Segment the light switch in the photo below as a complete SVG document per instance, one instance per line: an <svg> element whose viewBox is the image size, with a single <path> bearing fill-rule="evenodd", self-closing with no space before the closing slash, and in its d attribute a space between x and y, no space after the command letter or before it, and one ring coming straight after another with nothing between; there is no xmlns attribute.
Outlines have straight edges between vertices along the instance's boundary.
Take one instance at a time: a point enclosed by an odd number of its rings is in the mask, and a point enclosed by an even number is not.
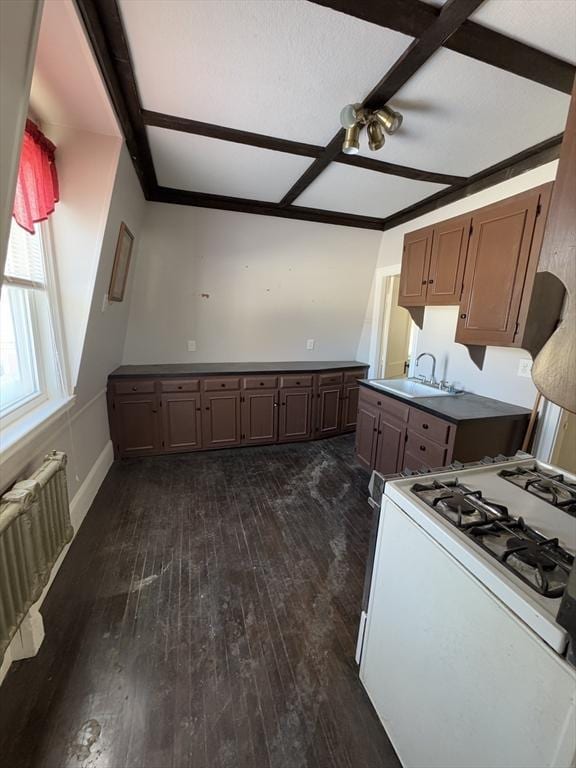
<svg viewBox="0 0 576 768"><path fill-rule="evenodd" d="M530 378L531 376L532 363L532 359L528 358L524 358L519 361L517 373L518 376Z"/></svg>
<svg viewBox="0 0 576 768"><path fill-rule="evenodd" d="M195 352L196 350L196 341L194 340L188 340L187 344L187 348L189 352Z"/></svg>
<svg viewBox="0 0 576 768"><path fill-rule="evenodd" d="M315 343L314 339L308 339L306 343L306 349L309 350L313 350L314 348Z"/></svg>

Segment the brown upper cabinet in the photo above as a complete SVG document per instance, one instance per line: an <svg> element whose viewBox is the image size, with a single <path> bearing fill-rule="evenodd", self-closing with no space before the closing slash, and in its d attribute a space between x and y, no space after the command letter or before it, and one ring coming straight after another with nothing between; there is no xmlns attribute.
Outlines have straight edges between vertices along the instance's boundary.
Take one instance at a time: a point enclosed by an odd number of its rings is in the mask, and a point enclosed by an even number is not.
<svg viewBox="0 0 576 768"><path fill-rule="evenodd" d="M447 220L439 224L409 233L405 236L404 243L398 305L408 307L413 307L429 305L459 305L461 293L471 221L471 215L466 215Z"/></svg>
<svg viewBox="0 0 576 768"><path fill-rule="evenodd" d="M426 298L433 238L433 228L429 227L406 234L404 240L402 264L398 302L400 306L406 306L410 307L423 306L427 303Z"/></svg>
<svg viewBox="0 0 576 768"><path fill-rule="evenodd" d="M460 301L472 218L468 215L451 219L434 226L432 246L426 293L426 305L458 305Z"/></svg>
<svg viewBox="0 0 576 768"><path fill-rule="evenodd" d="M553 332L560 315L564 292L561 282L550 273L538 272L538 263L552 187L549 183L464 215L405 235L398 305L410 308L413 319L421 326L425 305L460 305L455 341L467 345L476 362L483 359L483 348L490 345L522 347L535 355Z"/></svg>

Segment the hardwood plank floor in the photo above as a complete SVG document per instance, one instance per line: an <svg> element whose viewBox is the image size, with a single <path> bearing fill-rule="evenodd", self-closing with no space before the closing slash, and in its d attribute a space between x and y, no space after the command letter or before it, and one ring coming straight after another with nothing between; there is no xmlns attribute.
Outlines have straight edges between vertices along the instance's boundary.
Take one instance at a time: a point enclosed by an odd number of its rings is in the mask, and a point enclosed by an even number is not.
<svg viewBox="0 0 576 768"><path fill-rule="evenodd" d="M354 462L353 436L308 443L130 460L113 465L42 607L47 635L37 657L14 664L0 690L0 753L3 765L20 768L397 768L401 765L359 681L354 656L370 521L366 496L367 474Z"/></svg>

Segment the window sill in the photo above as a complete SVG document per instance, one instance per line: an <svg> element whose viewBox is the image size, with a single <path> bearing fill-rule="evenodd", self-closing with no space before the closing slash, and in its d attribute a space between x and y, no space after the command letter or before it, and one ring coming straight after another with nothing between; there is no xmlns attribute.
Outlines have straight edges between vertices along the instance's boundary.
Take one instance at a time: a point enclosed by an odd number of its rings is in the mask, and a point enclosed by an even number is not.
<svg viewBox="0 0 576 768"><path fill-rule="evenodd" d="M6 461L36 438L39 432L47 428L63 414L72 408L76 399L75 395L49 400L12 423L3 428L0 427L0 465Z"/></svg>

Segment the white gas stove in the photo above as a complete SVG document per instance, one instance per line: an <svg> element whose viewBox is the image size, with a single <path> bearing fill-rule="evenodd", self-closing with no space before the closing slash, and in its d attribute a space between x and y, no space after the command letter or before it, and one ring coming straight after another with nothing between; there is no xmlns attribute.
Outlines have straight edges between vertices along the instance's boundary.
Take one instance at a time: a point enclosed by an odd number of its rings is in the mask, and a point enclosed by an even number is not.
<svg viewBox="0 0 576 768"><path fill-rule="evenodd" d="M574 766L576 755L576 671L564 657L569 636L556 619L576 553L576 478L525 455L501 461L384 480L364 634L360 638L361 678L404 765L431 768L498 768Z"/></svg>

